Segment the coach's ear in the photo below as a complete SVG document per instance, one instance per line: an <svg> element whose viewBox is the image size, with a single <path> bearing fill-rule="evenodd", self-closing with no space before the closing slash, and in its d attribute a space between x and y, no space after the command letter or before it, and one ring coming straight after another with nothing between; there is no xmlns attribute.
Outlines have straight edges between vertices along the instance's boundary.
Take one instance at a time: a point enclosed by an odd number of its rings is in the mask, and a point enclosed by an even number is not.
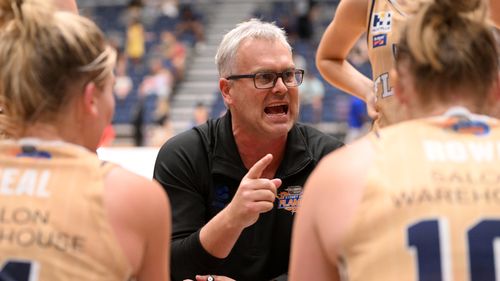
<svg viewBox="0 0 500 281"><path fill-rule="evenodd" d="M228 105L232 104L232 94L231 90L232 86L232 81L224 78L220 78L219 81L219 87L225 104Z"/></svg>

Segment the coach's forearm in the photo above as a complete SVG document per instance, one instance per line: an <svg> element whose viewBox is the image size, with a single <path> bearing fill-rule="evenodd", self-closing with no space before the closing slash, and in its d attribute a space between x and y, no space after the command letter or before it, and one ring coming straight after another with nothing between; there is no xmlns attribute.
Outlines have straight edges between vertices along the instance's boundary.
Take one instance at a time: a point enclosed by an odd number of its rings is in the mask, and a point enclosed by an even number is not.
<svg viewBox="0 0 500 281"><path fill-rule="evenodd" d="M200 231L200 243L207 252L213 256L221 259L228 256L241 234L243 230L242 226L234 225L228 217L228 208L225 208L209 221Z"/></svg>

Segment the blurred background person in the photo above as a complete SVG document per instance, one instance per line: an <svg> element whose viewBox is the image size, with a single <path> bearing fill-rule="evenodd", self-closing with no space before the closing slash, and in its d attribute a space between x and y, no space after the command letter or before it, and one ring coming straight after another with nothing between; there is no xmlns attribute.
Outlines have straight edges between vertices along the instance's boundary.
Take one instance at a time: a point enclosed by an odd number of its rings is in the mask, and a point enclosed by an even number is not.
<svg viewBox="0 0 500 281"><path fill-rule="evenodd" d="M200 102L196 105L193 115L193 126L196 126L201 125L207 121L209 117L209 112L207 108L204 103Z"/></svg>
<svg viewBox="0 0 500 281"><path fill-rule="evenodd" d="M325 89L322 82L319 78L315 76L311 69L305 72L303 81L299 88L300 88L300 109L301 107L300 116L300 121L308 123L317 124L321 122L322 118L323 108L323 100L325 93Z"/></svg>

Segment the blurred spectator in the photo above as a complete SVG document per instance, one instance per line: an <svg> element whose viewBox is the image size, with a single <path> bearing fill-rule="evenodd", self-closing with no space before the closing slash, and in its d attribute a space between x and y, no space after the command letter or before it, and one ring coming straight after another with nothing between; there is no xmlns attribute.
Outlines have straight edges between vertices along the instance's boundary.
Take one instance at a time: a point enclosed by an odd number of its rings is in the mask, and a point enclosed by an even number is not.
<svg viewBox="0 0 500 281"><path fill-rule="evenodd" d="M371 68L369 60L367 46L365 41L367 36L362 35L357 41L354 46L351 50L349 54L348 59L358 71L370 78L372 77Z"/></svg>
<svg viewBox="0 0 500 281"><path fill-rule="evenodd" d="M293 15L287 14L282 14L277 21L278 25L284 29L289 38L290 42L294 43L297 39L297 32L298 26L297 28L295 18Z"/></svg>
<svg viewBox="0 0 500 281"><path fill-rule="evenodd" d="M137 64L141 62L145 52L145 33L144 28L142 24L138 18L133 18L127 28L126 52L131 61Z"/></svg>
<svg viewBox="0 0 500 281"><path fill-rule="evenodd" d="M126 36L126 44L125 48L127 56L134 64L140 63L145 53L145 30L141 20L143 7L143 4L141 0L131 0L129 3L125 12Z"/></svg>
<svg viewBox="0 0 500 281"><path fill-rule="evenodd" d="M318 5L317 1L309 0L295 0L296 26L296 30L298 38L308 42L316 44L317 37L317 33L323 29L323 24L321 21L321 13L324 6Z"/></svg>
<svg viewBox="0 0 500 281"><path fill-rule="evenodd" d="M161 6L163 14L171 18L177 18L179 15L178 4L178 0L164 0L162 6Z"/></svg>
<svg viewBox="0 0 500 281"><path fill-rule="evenodd" d="M297 69L307 69L307 62L305 58L301 55L297 53L294 53L293 56L293 60Z"/></svg>
<svg viewBox="0 0 500 281"><path fill-rule="evenodd" d="M208 109L204 103L203 102L199 102L196 106L193 113L193 127L196 126L200 125L204 123L208 120L209 114Z"/></svg>
<svg viewBox="0 0 500 281"><path fill-rule="evenodd" d="M149 75L145 76L139 87L139 97L134 114L133 122L134 128L134 138L136 147L144 145L145 137L144 127L147 120L146 115L151 114L151 112L146 111L147 101L155 100L155 109L152 116L153 122L161 119L168 115L169 107L169 99L172 89L173 81L173 77L170 71L164 67L163 61L162 57L152 57L149 62Z"/></svg>
<svg viewBox="0 0 500 281"><path fill-rule="evenodd" d="M140 96L156 95L162 100L168 100L172 90L173 82L173 77L171 71L164 67L163 57L156 57L151 58L149 62L149 69L150 73L144 77L143 81L139 87L139 92Z"/></svg>
<svg viewBox="0 0 500 281"><path fill-rule="evenodd" d="M308 70L305 74L302 83L299 87L300 103L300 121L316 124L321 122L322 118L323 100L325 89L323 84L320 79L313 74L313 72Z"/></svg>
<svg viewBox="0 0 500 281"><path fill-rule="evenodd" d="M344 140L344 143L348 144L361 137L366 134L369 130L370 126L370 119L368 115L365 102L357 97L351 96L350 99L350 104L348 120L348 125L349 127Z"/></svg>
<svg viewBox="0 0 500 281"><path fill-rule="evenodd" d="M176 34L177 38L182 38L182 40L187 40L192 46L198 44L203 45L205 40L204 35L204 29L203 24L200 18L194 12L190 5L186 5L181 8L180 13L179 21L176 26ZM194 43L189 38L194 35Z"/></svg>
<svg viewBox="0 0 500 281"><path fill-rule="evenodd" d="M310 40L313 36L314 30L312 21L313 13L313 8L314 4L312 1L304 0L300 0L296 2L297 24L296 23L298 37L301 39Z"/></svg>
<svg viewBox="0 0 500 281"><path fill-rule="evenodd" d="M174 135L169 116L167 113L165 116L157 121L155 126L153 126L150 132L148 141L147 142L149 146L157 147L161 147L168 139Z"/></svg>
<svg viewBox="0 0 500 281"><path fill-rule="evenodd" d="M115 79L114 92L116 97L118 101L125 99L131 91L133 87L133 82L131 78L127 73L127 61L126 57L123 52L118 55L117 63L115 69Z"/></svg>
<svg viewBox="0 0 500 281"><path fill-rule="evenodd" d="M160 47L162 55L171 62L176 82L182 80L184 76L186 58L187 52L186 47L183 43L178 41L173 33L169 31L165 31L161 33L161 38Z"/></svg>
<svg viewBox="0 0 500 281"><path fill-rule="evenodd" d="M366 105L364 101L351 95L350 100L348 123L349 127L344 142L346 143L350 143L366 134L369 130L371 126L371 120L368 115ZM349 55L349 60L355 68L368 77L371 77L371 68L368 59L368 54L366 44L362 38L366 38L363 35L356 43Z"/></svg>

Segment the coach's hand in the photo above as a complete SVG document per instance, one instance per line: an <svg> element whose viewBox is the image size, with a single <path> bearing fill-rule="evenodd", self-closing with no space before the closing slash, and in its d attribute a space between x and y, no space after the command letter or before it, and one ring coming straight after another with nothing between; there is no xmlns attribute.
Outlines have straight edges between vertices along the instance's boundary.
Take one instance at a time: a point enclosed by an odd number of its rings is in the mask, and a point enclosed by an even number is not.
<svg viewBox="0 0 500 281"><path fill-rule="evenodd" d="M267 154L252 166L241 182L235 195L230 203L227 207L228 216L233 224L245 228L256 222L260 214L268 211L272 209L276 196L277 190L282 183L280 179L271 179L261 178L263 172L271 162L273 158L272 154Z"/></svg>

